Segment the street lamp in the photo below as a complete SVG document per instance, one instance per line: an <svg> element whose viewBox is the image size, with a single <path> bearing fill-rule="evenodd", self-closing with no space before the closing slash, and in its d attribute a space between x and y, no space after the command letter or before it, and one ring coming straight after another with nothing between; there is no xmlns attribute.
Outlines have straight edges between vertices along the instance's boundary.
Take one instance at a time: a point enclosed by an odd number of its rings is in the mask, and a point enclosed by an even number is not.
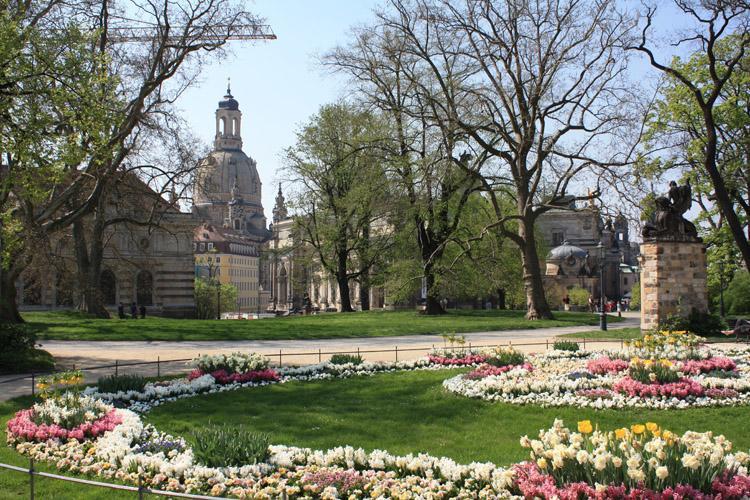
<svg viewBox="0 0 750 500"><path fill-rule="evenodd" d="M607 330L607 320L605 308L606 308L605 304L604 283L604 269L605 247L601 241L600 241L597 247L599 254L600 280L600 328L603 332Z"/></svg>

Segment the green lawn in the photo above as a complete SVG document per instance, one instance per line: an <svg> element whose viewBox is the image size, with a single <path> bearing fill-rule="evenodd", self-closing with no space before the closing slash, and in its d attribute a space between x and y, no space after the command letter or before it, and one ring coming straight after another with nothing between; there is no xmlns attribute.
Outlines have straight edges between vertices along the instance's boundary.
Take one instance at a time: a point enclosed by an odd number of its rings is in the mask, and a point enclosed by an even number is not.
<svg viewBox="0 0 750 500"><path fill-rule="evenodd" d="M639 327L635 327L631 328L627 328L615 329L604 331L599 330L582 332L559 335L558 337L564 338L587 339L609 339L618 340L622 339L626 340L640 338L641 336L641 331Z"/></svg>
<svg viewBox="0 0 750 500"><path fill-rule="evenodd" d="M589 419L607 429L651 420L676 432L713 430L724 434L735 443L737 449L747 450L750 446L750 433L746 432L747 407L661 411L631 410L601 411L573 408L544 408L493 403L461 397L445 392L440 383L458 371L404 372L343 380L280 384L185 399L158 407L148 414L147 420L163 430L191 439L192 432L209 422L225 422L246 425L271 435L272 443L302 446L323 449L346 444L372 449L383 449L396 454L425 451L435 455L451 457L462 463L474 461L492 461L499 464L509 464L528 457L517 441L523 434L536 435L539 429L550 427L556 416L575 428L577 420Z"/></svg>
<svg viewBox="0 0 750 500"><path fill-rule="evenodd" d="M522 311L453 311L443 316L424 316L412 311L377 311L343 314L331 313L313 316L299 316L248 321L236 320L182 320L151 317L144 320L94 319L78 313L62 312L30 312L23 315L41 339L70 340L165 340L169 341L198 340L257 340L312 339L356 337L382 337L387 336L455 333L598 324L598 316L590 313L574 312L555 312L555 320L526 321Z"/></svg>

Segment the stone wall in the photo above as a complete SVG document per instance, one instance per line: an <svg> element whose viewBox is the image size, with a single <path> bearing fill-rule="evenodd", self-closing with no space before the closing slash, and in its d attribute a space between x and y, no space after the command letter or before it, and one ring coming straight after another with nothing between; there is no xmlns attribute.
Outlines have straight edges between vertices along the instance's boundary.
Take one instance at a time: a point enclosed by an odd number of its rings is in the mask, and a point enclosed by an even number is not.
<svg viewBox="0 0 750 500"><path fill-rule="evenodd" d="M641 283L641 330L649 330L658 325L660 320L679 312L686 316L694 308L702 312L708 311L707 270L705 244L697 242L651 241L641 244L640 251Z"/></svg>

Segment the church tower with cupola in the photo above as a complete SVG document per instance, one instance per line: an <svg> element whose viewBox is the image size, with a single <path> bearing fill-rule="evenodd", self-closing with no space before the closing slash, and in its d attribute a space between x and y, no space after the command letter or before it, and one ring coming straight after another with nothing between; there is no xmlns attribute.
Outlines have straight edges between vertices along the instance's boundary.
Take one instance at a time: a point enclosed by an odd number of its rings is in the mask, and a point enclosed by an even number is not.
<svg viewBox="0 0 750 500"><path fill-rule="evenodd" d="M193 197L194 201L193 212L205 223L228 228L259 241L263 241L269 237L261 199L261 185L255 161L242 151L242 113L229 85L215 112L215 126L214 149L202 162L197 171Z"/></svg>

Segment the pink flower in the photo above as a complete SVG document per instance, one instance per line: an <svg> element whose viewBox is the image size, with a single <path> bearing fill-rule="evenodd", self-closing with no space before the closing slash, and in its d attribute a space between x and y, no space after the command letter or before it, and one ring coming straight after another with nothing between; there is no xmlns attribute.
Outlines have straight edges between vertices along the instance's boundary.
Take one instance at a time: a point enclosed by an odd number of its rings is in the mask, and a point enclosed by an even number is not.
<svg viewBox="0 0 750 500"><path fill-rule="evenodd" d="M83 441L87 438L95 438L113 429L122 422L121 417L117 415L116 410L112 409L95 422L88 422L71 429L66 429L54 424L50 425L34 423L33 418L34 414L33 409L20 410L6 425L8 431L14 438L31 441L42 442L56 438L61 440L72 439Z"/></svg>
<svg viewBox="0 0 750 500"><path fill-rule="evenodd" d="M714 371L732 371L736 369L736 364L732 359L724 357L713 357L708 359L696 360L688 360L678 364L678 367L680 371L686 374L695 374L706 373Z"/></svg>
<svg viewBox="0 0 750 500"><path fill-rule="evenodd" d="M703 396L704 390L699 383L691 379L683 378L676 382L670 383L654 383L646 384L632 379L626 376L613 385L613 391L633 396L646 397L676 397L679 399L683 399L689 396Z"/></svg>
<svg viewBox="0 0 750 500"><path fill-rule="evenodd" d="M474 354L469 354L459 358L446 357L433 355L429 355L428 358L431 363L436 364L450 366L458 366L478 364L483 363L487 359L486 356Z"/></svg>
<svg viewBox="0 0 750 500"><path fill-rule="evenodd" d="M494 375L498 375L516 368L521 368L530 372L533 371L533 366L528 362L521 365L506 365L498 367L486 364L483 365L465 375L465 378L470 379L478 379Z"/></svg>
<svg viewBox="0 0 750 500"><path fill-rule="evenodd" d="M605 356L588 361L587 370L593 374L599 375L603 374L620 372L628 369L629 363L626 361L618 359L611 359Z"/></svg>

